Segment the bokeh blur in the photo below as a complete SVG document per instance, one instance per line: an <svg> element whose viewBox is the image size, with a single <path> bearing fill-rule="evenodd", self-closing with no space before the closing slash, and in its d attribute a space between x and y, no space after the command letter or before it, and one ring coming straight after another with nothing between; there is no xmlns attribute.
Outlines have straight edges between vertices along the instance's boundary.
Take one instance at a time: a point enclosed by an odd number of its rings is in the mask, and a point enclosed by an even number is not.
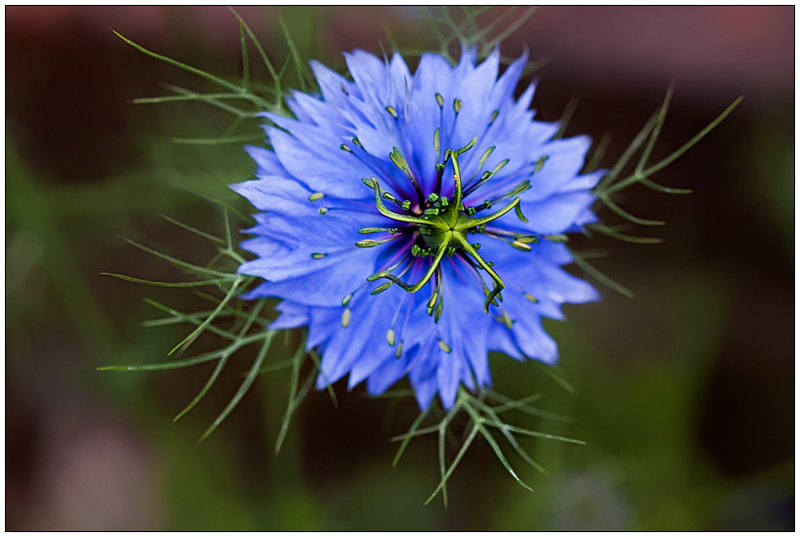
<svg viewBox="0 0 800 537"><path fill-rule="evenodd" d="M599 237L577 246L609 254L592 262L636 293L632 300L600 286L604 302L567 308L568 321L545 323L560 345L561 367L578 394L569 394L532 365L492 356L496 391L518 398L541 391L543 409L574 417L574 424L518 416L518 424L589 441L590 447L523 439L523 445L552 475L538 474L512 453L508 459L537 493L524 491L510 478L485 442L477 441L451 479L449 508L437 501L421 506L438 481L435 437L414 440L396 469L390 465L397 446L386 439L406 431L418 412L413 400L368 399L362 386L348 393L344 382L337 383L338 411L324 392L312 392L299 411L280 456L272 452L288 389L285 372L264 375L220 428L200 446L195 442L233 395L254 354L236 355L208 397L174 425L172 419L202 387L212 366L153 373L96 372L100 365L159 362L186 333L186 327L142 328L141 321L161 316L143 296L189 312L205 303L190 290L150 288L98 275L114 271L152 280L177 281L180 270L121 241L120 235L201 264L215 255L212 246L162 219L162 213L214 234L222 231L222 212L201 193L240 204L224 185L250 178L254 165L238 144L215 146L175 144L170 139L220 135L231 117L201 104L133 105L134 98L169 94L164 83L210 92L211 84L134 50L108 28L158 52L231 80L241 76L238 22L224 7L6 7L6 529L13 530L592 530L794 530L794 7L542 7L503 46L504 55L545 58L534 102L540 120L556 121L572 98L580 98L566 133L612 138L602 165L612 165L674 84L674 99L653 158L661 158L689 139L741 94L745 101L705 140L654 178L665 186L692 188L692 195L672 196L637 187L626 190L624 205L638 216L667 220L663 228L638 230L664 239L663 245L634 245ZM278 19L283 16L302 56L343 69L342 50L388 48L386 26L403 49L437 46L418 10L410 8L240 8L272 59L281 62L288 52ZM283 360L292 348L278 345L269 360ZM267 76L252 60L254 80Z"/></svg>

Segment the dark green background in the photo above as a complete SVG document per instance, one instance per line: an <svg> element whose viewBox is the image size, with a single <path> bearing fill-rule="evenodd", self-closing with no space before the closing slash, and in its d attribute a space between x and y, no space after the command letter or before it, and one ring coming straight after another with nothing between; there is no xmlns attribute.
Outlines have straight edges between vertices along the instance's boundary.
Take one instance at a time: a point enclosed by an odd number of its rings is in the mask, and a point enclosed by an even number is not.
<svg viewBox="0 0 800 537"><path fill-rule="evenodd" d="M171 282L182 276L179 270L124 243L120 234L193 262L206 262L213 248L160 218L163 213L210 232L221 233L221 212L193 191L236 200L223 185L248 179L254 166L239 146L185 146L170 144L170 137L217 136L230 118L200 104L133 106L130 99L166 94L160 82L209 91L207 84L136 51L112 35L109 26L144 46L232 80L241 75L237 23L223 8L7 8L6 16L6 529L339 529L496 529L789 530L794 528L794 135L793 8L541 8L502 49L514 57L527 45L533 58L547 56L534 102L540 120L556 120L572 96L582 98L567 134L614 135L603 165L610 167L675 82L675 97L654 157L662 158L696 133L740 94L746 100L710 137L654 179L666 185L693 188L691 196L669 196L634 187L625 193L625 206L639 216L668 220L669 226L652 230L664 245L631 245L603 239L578 242L581 248L602 249L610 255L594 264L637 293L632 301L603 288L603 303L564 308L570 320L545 324L560 345L561 365L579 394L571 396L531 365L492 356L496 391L517 397L544 392L542 408L575 417L574 425L518 418L516 423L589 441L588 447L524 440L523 445L554 475L540 476L512 454L509 460L537 493L528 493L511 480L483 440L477 441L451 480L449 509L436 502L420 507L438 481L435 438L414 441L396 470L389 465L396 447L385 440L406 430L417 413L414 401L369 400L360 386L348 394L343 382L336 385L340 410L334 410L326 393L312 393L298 414L281 456L273 458L272 447L286 396L286 375L264 376L212 438L198 446L196 440L235 391L253 354L238 355L207 398L176 425L170 421L205 383L208 367L160 373L98 373L95 366L158 361L187 333L185 328L142 329L138 323L159 313L140 299L148 296L187 312L204 304L188 290L151 289L97 275L104 270ZM340 51L360 47L379 54L385 19L402 46L431 47L430 34L413 9L353 8L245 8L241 10L273 59L282 60L286 51L277 16L282 13L302 53L341 69ZM278 361L293 349L277 346L270 359ZM199 350L219 342L201 339Z"/></svg>

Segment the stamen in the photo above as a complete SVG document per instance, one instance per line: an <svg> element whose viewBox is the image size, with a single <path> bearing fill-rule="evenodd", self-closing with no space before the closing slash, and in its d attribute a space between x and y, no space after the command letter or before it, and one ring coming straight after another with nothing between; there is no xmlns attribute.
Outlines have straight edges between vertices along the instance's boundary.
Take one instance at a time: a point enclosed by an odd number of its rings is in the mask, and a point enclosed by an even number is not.
<svg viewBox="0 0 800 537"><path fill-rule="evenodd" d="M386 110L393 118L398 119L398 115L397 112L394 107L390 106L386 106Z"/></svg>
<svg viewBox="0 0 800 537"><path fill-rule="evenodd" d="M522 212L521 207L522 206L518 205L516 206L515 207L515 213L518 218L525 223L529 222Z"/></svg>
<svg viewBox="0 0 800 537"><path fill-rule="evenodd" d="M450 353L451 349L449 345L445 342L443 340L439 339L438 344L441 350L445 352L446 353Z"/></svg>
<svg viewBox="0 0 800 537"><path fill-rule="evenodd" d="M342 315L341 322L343 328L347 328L348 325L351 317L351 310L352 309L349 308L345 309Z"/></svg>
<svg viewBox="0 0 800 537"><path fill-rule="evenodd" d="M495 175L504 167L510 162L510 159L505 159L499 163L492 171L492 174Z"/></svg>
<svg viewBox="0 0 800 537"><path fill-rule="evenodd" d="M309 201L313 202L323 198L326 194L319 192L315 192L308 197Z"/></svg>
<svg viewBox="0 0 800 537"><path fill-rule="evenodd" d="M320 207L318 210L319 214L321 215L325 215L328 211L329 210L325 207Z"/></svg>
<svg viewBox="0 0 800 537"><path fill-rule="evenodd" d="M329 254L325 253L312 253L311 256L314 259L321 259L327 256Z"/></svg>
<svg viewBox="0 0 800 537"><path fill-rule="evenodd" d="M531 173L531 175L535 174L541 170L544 164L549 158L549 156L544 156L539 158L536 162L534 169Z"/></svg>
<svg viewBox="0 0 800 537"><path fill-rule="evenodd" d="M436 94L435 92L435 97L440 108L443 107L444 101L444 100L441 94L437 92Z"/></svg>
<svg viewBox="0 0 800 537"><path fill-rule="evenodd" d="M350 300L353 298L353 294L352 293L347 295L342 299L342 306L345 307L349 304Z"/></svg>
<svg viewBox="0 0 800 537"><path fill-rule="evenodd" d="M544 238L549 241L551 242L558 243L566 243L568 240L568 236L564 234L555 234L551 235L545 235Z"/></svg>
<svg viewBox="0 0 800 537"><path fill-rule="evenodd" d="M381 245L397 239L402 236L393 236L386 239L380 240L365 239L358 242L354 245L360 248L369 248Z"/></svg>
<svg viewBox="0 0 800 537"><path fill-rule="evenodd" d="M531 295L527 293L524 293L523 296L530 301L534 303L538 303L539 301L538 299Z"/></svg>
<svg viewBox="0 0 800 537"><path fill-rule="evenodd" d="M393 235L398 233L401 231L397 228L384 228L370 227L366 227L358 230L359 234L369 234L383 232L388 232Z"/></svg>
<svg viewBox="0 0 800 537"><path fill-rule="evenodd" d="M352 150L345 144L341 144L340 147L340 149L345 151L353 153L352 152Z"/></svg>
<svg viewBox="0 0 800 537"><path fill-rule="evenodd" d="M459 99L454 99L453 107L456 114L458 114L460 110L462 107L462 101Z"/></svg>
<svg viewBox="0 0 800 537"><path fill-rule="evenodd" d="M412 184L418 196L420 205L424 205L424 196L421 189L418 184L405 158L397 147L393 147L393 151L389 155L390 160L406 175Z"/></svg>
<svg viewBox="0 0 800 537"><path fill-rule="evenodd" d="M481 157L478 165L473 175L470 180L476 176L479 170L480 170L496 148L495 146L491 146L485 151Z"/></svg>
<svg viewBox="0 0 800 537"><path fill-rule="evenodd" d="M506 311L504 309L500 308L501 313L503 317L497 316L494 318L500 322L501 322L507 326L507 328L511 329L514 322L508 315Z"/></svg>
<svg viewBox="0 0 800 537"><path fill-rule="evenodd" d="M392 286L392 282L388 282L388 283L383 284L378 287L369 293L374 296L381 293L387 290Z"/></svg>
<svg viewBox="0 0 800 537"><path fill-rule="evenodd" d="M387 339L388 343L391 347L395 345L395 333L394 331L391 327L387 332Z"/></svg>

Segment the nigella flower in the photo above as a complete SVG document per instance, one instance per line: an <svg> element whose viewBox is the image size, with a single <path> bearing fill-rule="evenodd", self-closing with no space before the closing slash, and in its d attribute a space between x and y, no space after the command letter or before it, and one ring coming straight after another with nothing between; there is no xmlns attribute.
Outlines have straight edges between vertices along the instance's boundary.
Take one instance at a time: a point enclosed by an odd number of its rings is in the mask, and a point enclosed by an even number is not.
<svg viewBox="0 0 800 537"><path fill-rule="evenodd" d="M446 408L454 404L460 384L474 391L491 384L488 351L500 351L519 360L530 358L553 364L558 358L556 344L542 328L541 317L562 319L561 304L598 300L599 294L587 283L560 268L573 260L563 243L563 235L597 219L589 208L595 199L591 192L602 172L579 176L590 141L585 137L552 140L559 125L535 121L529 106L535 89L531 83L517 100L513 94L528 58L523 56L508 66L500 77L498 49L478 65L476 49L465 49L456 67L437 54L423 54L413 75L397 52L387 63L359 49L345 56L352 81L315 62L311 65L322 95L295 94L287 101L295 119L264 112L274 126L264 126L272 149L246 148L257 163L256 179L232 186L258 209L257 225L248 231L256 236L241 245L258 257L241 265L239 272L266 280L246 296L282 298L274 328L308 327L307 348L320 350L322 354L319 389L349 374L349 388L365 380L370 394L380 394L407 374L421 408L426 409L437 392Z"/></svg>

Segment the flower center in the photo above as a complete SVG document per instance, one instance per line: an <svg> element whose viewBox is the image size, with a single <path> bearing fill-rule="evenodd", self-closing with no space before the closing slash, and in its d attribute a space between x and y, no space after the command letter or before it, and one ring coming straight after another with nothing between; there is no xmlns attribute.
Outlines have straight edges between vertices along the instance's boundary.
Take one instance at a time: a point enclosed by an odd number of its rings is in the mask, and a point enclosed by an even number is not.
<svg viewBox="0 0 800 537"><path fill-rule="evenodd" d="M408 225L395 229L365 228L359 232L368 233L390 231L392 235L399 233L415 233L418 237L411 249L411 255L415 257L434 257L423 277L415 284L408 284L390 272L400 264L386 270L382 270L368 277L368 282L384 278L390 282L377 288L373 293L382 292L395 283L410 294L422 289L435 274L436 282L428 307L429 314L434 314L437 321L441 313L441 271L440 264L444 256L459 255L478 271L485 295L484 309L487 314L490 304L498 305L498 300L502 301L500 294L504 287L503 281L492 268L492 263L488 263L478 254L479 244L472 244L467 240L468 233L485 233L487 224L515 209L520 218L524 220L518 206L521 198L516 197L501 209L485 217L476 217L477 211L492 206L486 201L478 210L473 207L467 208L463 205L462 176L458 161L459 156L473 147L477 141L474 139L462 149L445 151L444 163L436 164L440 179L446 163L452 159L455 189L453 200L434 192L424 197L405 160L396 148L389 157L410 179L419 197L419 204L413 212L409 201L400 202L389 193L382 191L376 178L363 179L364 183L374 190L376 207L380 213L394 220ZM398 213L387 208L382 199L394 201L405 213ZM361 247L369 247L388 242L393 238L383 241L365 240L356 244ZM494 284L490 292L478 269L487 272ZM518 187L499 199L515 196L528 188L526 181L522 188ZM531 250L527 243L519 242L521 249ZM492 175L488 172L481 177L478 184Z"/></svg>

